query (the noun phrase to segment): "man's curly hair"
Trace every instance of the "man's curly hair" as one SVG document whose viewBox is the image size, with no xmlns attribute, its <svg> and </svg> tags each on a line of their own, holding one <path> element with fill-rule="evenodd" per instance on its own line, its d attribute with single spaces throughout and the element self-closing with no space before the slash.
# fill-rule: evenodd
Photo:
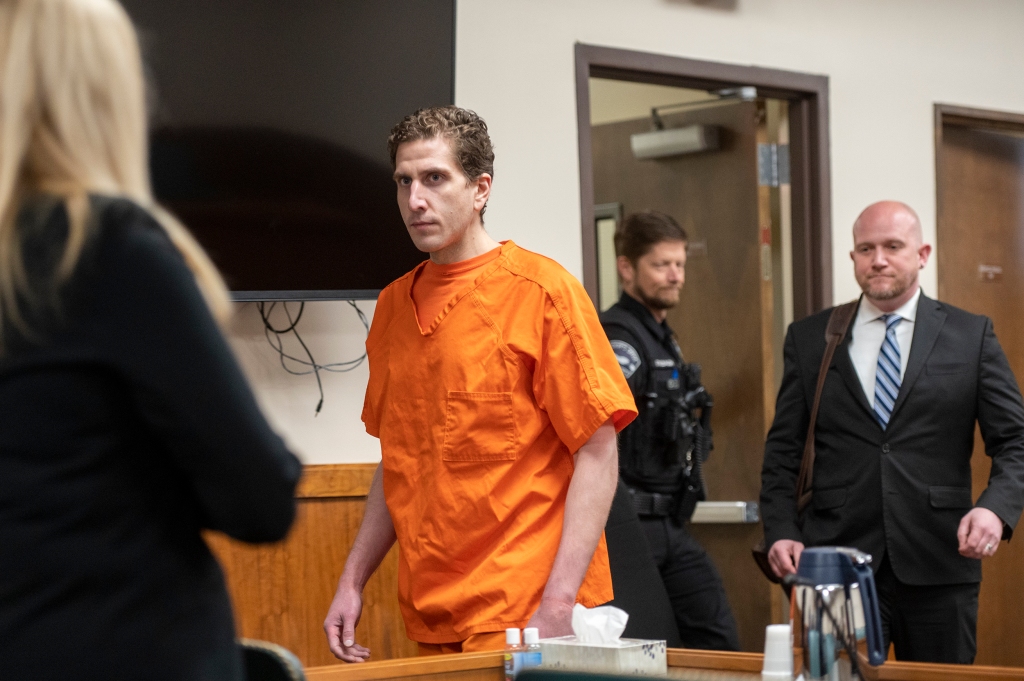
<svg viewBox="0 0 1024 681">
<path fill-rule="evenodd" d="M 404 143 L 441 137 L 449 140 L 454 157 L 469 180 L 474 181 L 485 173 L 493 177 L 494 154 L 486 123 L 475 112 L 452 105 L 421 109 L 406 117 L 392 129 L 388 139 L 388 149 L 393 169 L 395 165 L 398 147 Z"/>
</svg>

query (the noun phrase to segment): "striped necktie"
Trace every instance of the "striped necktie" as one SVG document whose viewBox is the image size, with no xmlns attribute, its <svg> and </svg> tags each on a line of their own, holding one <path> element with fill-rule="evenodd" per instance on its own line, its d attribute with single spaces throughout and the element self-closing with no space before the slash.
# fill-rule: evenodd
<svg viewBox="0 0 1024 681">
<path fill-rule="evenodd" d="M 886 325 L 886 333 L 878 356 L 875 388 L 874 411 L 876 418 L 884 430 L 887 426 L 900 389 L 901 381 L 901 361 L 900 350 L 896 335 L 896 327 L 903 318 L 894 314 L 881 315 L 881 319 Z"/>
</svg>

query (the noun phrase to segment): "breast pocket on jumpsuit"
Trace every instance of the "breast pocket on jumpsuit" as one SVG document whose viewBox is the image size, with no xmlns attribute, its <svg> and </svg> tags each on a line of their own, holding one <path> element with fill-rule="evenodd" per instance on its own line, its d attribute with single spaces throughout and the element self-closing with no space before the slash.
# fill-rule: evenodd
<svg viewBox="0 0 1024 681">
<path fill-rule="evenodd" d="M 442 460 L 468 462 L 511 461 L 516 459 L 516 432 L 513 411 L 513 397 L 511 392 L 476 392 L 448 391 L 446 398 L 445 428 L 442 449 Z"/>
</svg>

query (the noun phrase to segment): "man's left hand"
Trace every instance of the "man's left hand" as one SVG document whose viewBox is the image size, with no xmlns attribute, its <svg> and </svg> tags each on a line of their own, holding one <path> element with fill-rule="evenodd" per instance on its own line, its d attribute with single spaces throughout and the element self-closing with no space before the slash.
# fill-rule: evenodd
<svg viewBox="0 0 1024 681">
<path fill-rule="evenodd" d="M 561 601 L 550 598 L 542 598 L 540 605 L 526 626 L 539 628 L 539 638 L 546 638 L 573 635 L 572 622 L 572 615 L 574 603 Z"/>
<path fill-rule="evenodd" d="M 1003 521 L 993 512 L 985 508 L 977 507 L 967 513 L 961 520 L 957 534 L 959 542 L 959 553 L 965 557 L 979 559 L 994 555 L 998 548 L 1003 532 Z"/>
</svg>

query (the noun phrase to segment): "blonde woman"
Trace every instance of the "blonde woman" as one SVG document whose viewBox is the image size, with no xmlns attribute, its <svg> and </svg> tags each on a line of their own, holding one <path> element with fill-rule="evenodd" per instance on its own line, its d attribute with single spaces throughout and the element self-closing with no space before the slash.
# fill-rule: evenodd
<svg viewBox="0 0 1024 681">
<path fill-rule="evenodd" d="M 285 535 L 294 514 L 293 492 L 301 467 L 264 420 L 215 320 L 225 318 L 230 303 L 218 274 L 186 230 L 153 204 L 147 172 L 144 88 L 136 35 L 123 9 L 113 0 L 0 0 L 0 677 L 7 679 L 241 679 L 230 606 L 219 569 L 199 533 L 209 527 L 246 541 L 274 541 Z"/>
</svg>

